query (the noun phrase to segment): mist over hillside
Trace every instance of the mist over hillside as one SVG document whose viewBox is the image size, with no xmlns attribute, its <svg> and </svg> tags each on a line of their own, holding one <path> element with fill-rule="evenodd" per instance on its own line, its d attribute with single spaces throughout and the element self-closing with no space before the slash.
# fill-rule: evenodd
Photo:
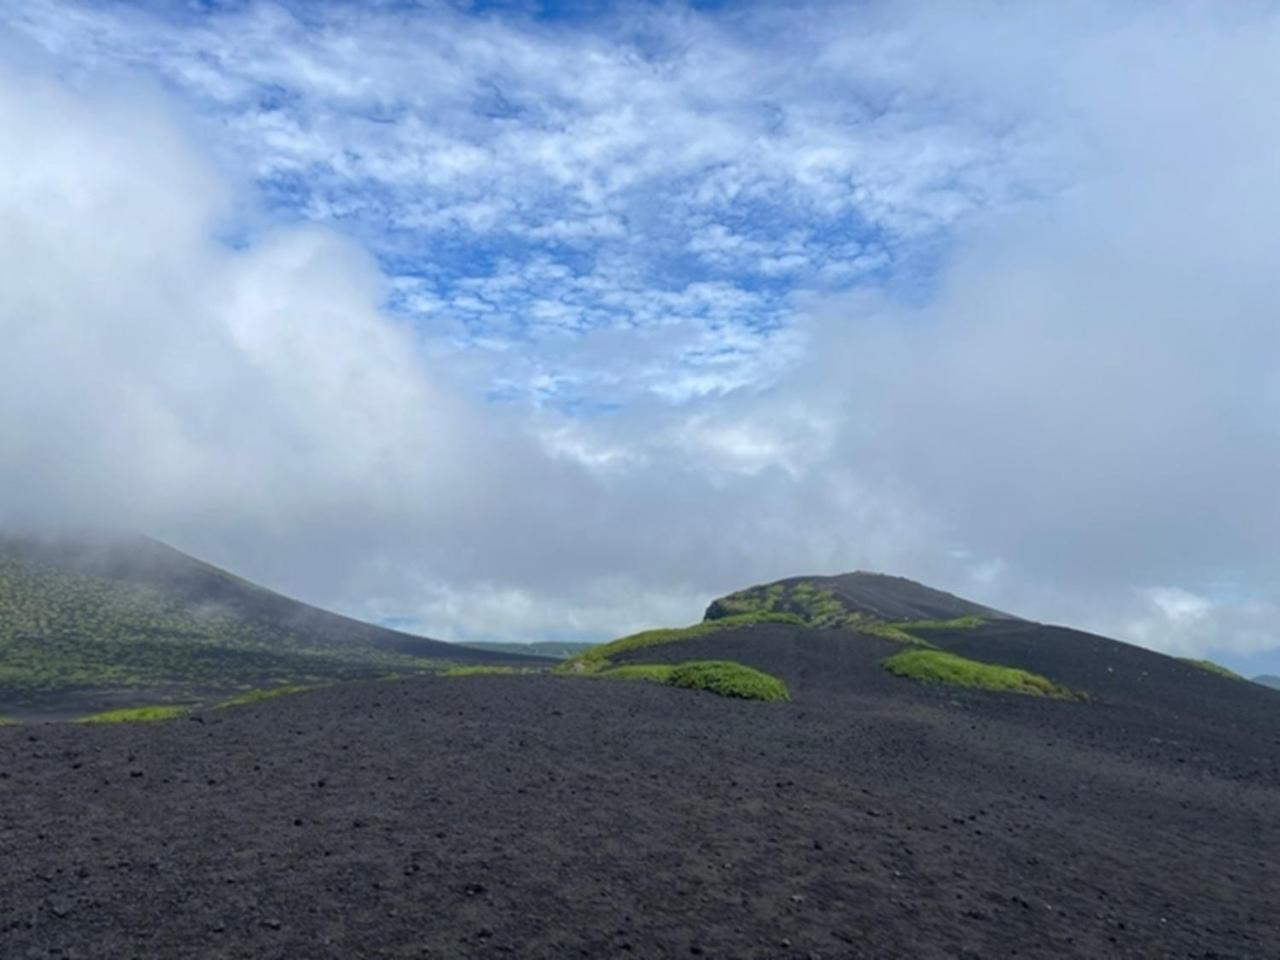
<svg viewBox="0 0 1280 960">
<path fill-rule="evenodd" d="M 261 686 L 332 681 L 401 670 L 418 670 L 453 662 L 539 662 L 535 656 L 475 650 L 359 622 L 279 595 L 144 536 L 61 536 L 40 538 L 0 537 L 0 714 L 65 711 L 75 706 L 161 699 L 182 701 Z"/>
</svg>

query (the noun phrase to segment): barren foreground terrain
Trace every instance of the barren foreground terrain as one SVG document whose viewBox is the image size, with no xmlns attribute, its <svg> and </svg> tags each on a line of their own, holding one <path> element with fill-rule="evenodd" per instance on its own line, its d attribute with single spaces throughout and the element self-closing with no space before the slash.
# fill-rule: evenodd
<svg viewBox="0 0 1280 960">
<path fill-rule="evenodd" d="M 533 675 L 356 682 L 162 723 L 92 727 L 52 724 L 0 729 L 0 957 L 338 957 L 993 957 L 1280 958 L 1280 694 L 1180 665 L 1165 678 L 1139 675 L 1158 658 L 1106 668 L 1107 647 L 1080 662 L 1099 676 L 1089 703 L 921 686 L 886 674 L 875 661 L 894 645 L 874 637 L 777 625 L 661 649 L 670 658 L 718 653 L 766 667 L 790 682 L 794 701 L 781 704 L 736 701 L 639 682 Z M 1019 640 L 1006 635 L 1004 655 L 1015 659 Z"/>
</svg>

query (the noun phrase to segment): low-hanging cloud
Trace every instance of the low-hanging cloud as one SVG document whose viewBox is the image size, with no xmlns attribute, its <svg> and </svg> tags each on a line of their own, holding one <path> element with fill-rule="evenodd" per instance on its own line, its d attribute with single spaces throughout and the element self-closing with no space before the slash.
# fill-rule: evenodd
<svg viewBox="0 0 1280 960">
<path fill-rule="evenodd" d="M 146 530 L 296 594 L 367 616 L 398 616 L 443 637 L 603 635 L 643 624 L 691 618 L 714 593 L 773 576 L 868 566 L 914 576 L 1023 614 L 1074 622 L 1176 652 L 1272 650 L 1279 515 L 1270 486 L 1280 471 L 1280 337 L 1273 211 L 1280 200 L 1280 113 L 1258 92 L 1276 88 L 1280 31 L 1273 16 L 1099 9 L 1060 31 L 1041 14 L 1008 17 L 999 50 L 985 49 L 942 8 L 922 6 L 903 16 L 898 36 L 980 103 L 1008 95 L 1012 114 L 1037 101 L 1035 139 L 1009 147 L 1054 157 L 1062 188 L 990 204 L 956 228 L 931 291 L 908 298 L 873 286 L 793 297 L 782 359 L 762 380 L 719 392 L 628 397 L 623 409 L 577 417 L 545 407 L 483 402 L 495 370 L 386 312 L 390 281 L 360 244 L 325 225 L 271 223 L 185 125 L 173 101 L 130 75 L 86 90 L 37 62 L 0 71 L 0 421 L 1 523 L 34 525 L 106 523 Z M 562 356 L 597 374 L 648 354 L 654 331 L 596 330 L 565 340 Z M 1047 63 L 1016 52 L 1036 43 L 1054 52 Z"/>
</svg>

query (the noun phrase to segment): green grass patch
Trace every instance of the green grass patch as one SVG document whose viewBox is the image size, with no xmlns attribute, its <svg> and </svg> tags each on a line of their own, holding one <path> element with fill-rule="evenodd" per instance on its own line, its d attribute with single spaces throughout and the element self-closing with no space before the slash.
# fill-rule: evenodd
<svg viewBox="0 0 1280 960">
<path fill-rule="evenodd" d="M 840 625 L 846 628 L 886 639 L 906 645 L 927 648 L 936 648 L 933 643 L 908 631 L 902 624 L 881 621 L 858 614 L 851 614 Z"/>
<path fill-rule="evenodd" d="M 579 675 L 594 678 L 647 681 L 674 687 L 707 691 L 721 696 L 770 701 L 790 700 L 788 689 L 780 679 L 740 663 L 731 661 L 688 661 L 676 664 L 629 663 Z"/>
<path fill-rule="evenodd" d="M 1207 671 L 1229 679 L 1238 680 L 1242 680 L 1247 679 L 1228 668 L 1208 659 L 1178 658 L 1187 663 Z"/>
<path fill-rule="evenodd" d="M 667 685 L 687 689 L 704 690 L 721 696 L 768 701 L 785 701 L 790 699 L 786 685 L 778 678 L 742 664 L 730 661 L 692 661 L 676 665 L 671 671 L 666 681 Z"/>
<path fill-rule="evenodd" d="M 104 711 L 79 718 L 76 722 L 86 724 L 100 724 L 134 722 L 151 722 L 172 719 L 188 713 L 191 708 L 185 705 L 155 705 Z"/>
<path fill-rule="evenodd" d="M 446 668 L 439 674 L 444 677 L 463 677 L 485 675 L 511 675 L 532 673 L 537 671 L 531 668 L 519 668 L 510 666 L 492 665 L 455 665 Z"/>
<path fill-rule="evenodd" d="M 804 620 L 794 613 L 773 611 L 758 611 L 724 617 L 681 628 L 660 628 L 629 635 L 592 648 L 556 667 L 556 671 L 572 673 L 595 672 L 608 668 L 610 658 L 619 654 L 639 649 L 693 639 L 732 629 L 763 623 L 781 623 L 804 626 Z"/>
<path fill-rule="evenodd" d="M 0 716 L 0 727 L 9 726 L 16 726 L 21 725 L 19 721 L 10 717 Z"/>
<path fill-rule="evenodd" d="M 744 615 L 771 613 L 795 614 L 803 623 L 816 626 L 833 626 L 848 612 L 844 603 L 830 591 L 806 581 L 788 584 L 776 583 L 748 588 L 718 599 L 711 606 L 707 616 L 713 620 L 725 620 Z"/>
<path fill-rule="evenodd" d="M 883 667 L 898 676 L 928 683 L 939 683 L 1004 692 L 1009 692 L 1061 699 L 1071 699 L 1078 696 L 1066 687 L 1056 684 L 1044 677 L 1021 669 L 976 661 L 938 650 L 926 649 L 908 649 L 881 661 Z"/>
<path fill-rule="evenodd" d="M 862 611 L 853 609 L 833 591 L 807 581 L 793 583 L 776 583 L 748 588 L 714 601 L 708 612 L 710 622 L 723 622 L 743 616 L 779 614 L 797 617 L 801 623 L 817 628 L 844 628 L 909 645 L 932 648 L 936 645 L 916 633 L 932 630 L 969 629 L 982 625 L 985 621 L 976 615 L 944 620 L 887 621 Z"/>
<path fill-rule="evenodd" d="M 254 689 L 243 692 L 216 704 L 216 708 L 223 708 L 250 704 L 280 696 L 292 694 L 318 688 L 320 685 L 299 685 L 293 684 L 267 688 Z"/>
</svg>

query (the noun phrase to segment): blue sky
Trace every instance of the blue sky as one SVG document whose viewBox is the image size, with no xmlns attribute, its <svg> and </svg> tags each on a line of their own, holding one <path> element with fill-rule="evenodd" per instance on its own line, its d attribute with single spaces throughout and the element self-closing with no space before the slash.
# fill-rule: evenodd
<svg viewBox="0 0 1280 960">
<path fill-rule="evenodd" d="M 593 394 L 657 394 L 672 399 L 736 388 L 767 375 L 796 290 L 835 292 L 876 284 L 908 297 L 927 286 L 950 231 L 975 211 L 1038 188 L 1038 171 L 1020 171 L 1016 145 L 1026 119 L 1012 109 L 978 116 L 927 77 L 917 84 L 911 50 L 862 63 L 860 43 L 824 32 L 831 10 L 738 6 L 705 13 L 672 5 L 577 5 L 253 4 L 159 5 L 35 3 L 20 16 L 18 25 L 56 50 L 66 73 L 141 73 L 164 85 L 231 176 L 248 178 L 267 218 L 329 223 L 373 251 L 392 285 L 386 304 L 430 336 L 455 339 L 475 349 L 523 353 L 518 362 L 497 362 L 498 395 L 554 403 L 600 402 Z M 665 355 L 638 371 L 581 369 L 561 353 L 559 341 L 590 330 L 656 327 L 675 322 L 686 330 Z"/>
<path fill-rule="evenodd" d="M 0 311 L 9 334 L 13 417 L 3 463 L 16 482 L 5 514 L 114 515 L 302 596 L 364 616 L 404 618 L 430 634 L 478 638 L 594 636 L 695 616 L 715 592 L 807 570 L 888 569 L 1041 618 L 1069 621 L 1166 649 L 1277 669 L 1275 507 L 1265 478 L 1280 464 L 1273 249 L 1266 204 L 1280 196 L 1268 149 L 1280 144 L 1280 121 L 1262 93 L 1277 81 L 1277 7 L 1120 4 L 970 9 L 937 3 L 794 4 L 120 3 L 28 0 L 0 28 L 1 159 L 9 178 L 5 242 L 24 259 Z M 56 388 L 23 375 L 52 364 L 84 375 Z M 83 488 L 64 469 L 73 440 L 81 453 Z"/>
</svg>

